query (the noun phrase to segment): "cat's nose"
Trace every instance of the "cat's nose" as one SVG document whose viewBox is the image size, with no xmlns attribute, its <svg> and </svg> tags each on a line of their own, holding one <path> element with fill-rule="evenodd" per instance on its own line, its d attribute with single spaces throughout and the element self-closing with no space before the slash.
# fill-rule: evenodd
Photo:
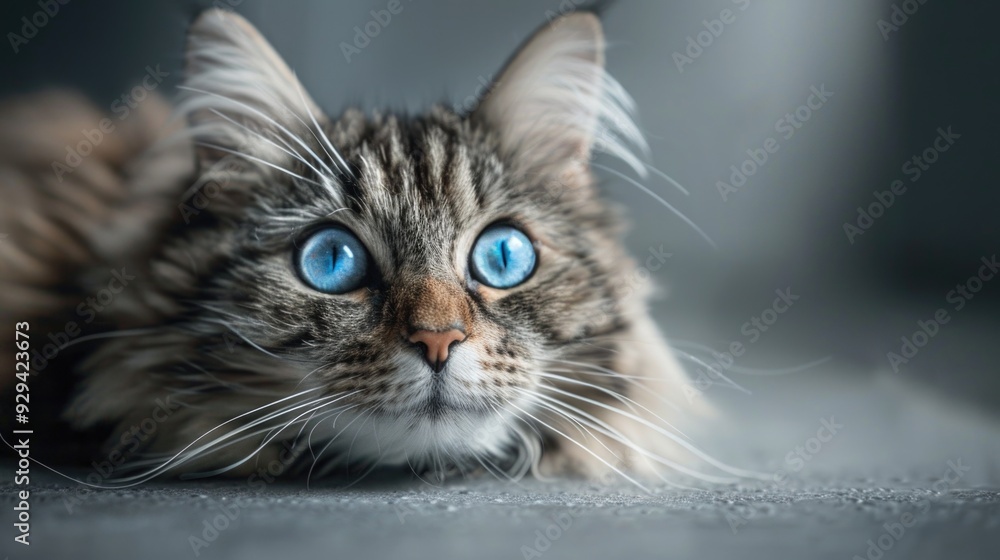
<svg viewBox="0 0 1000 560">
<path fill-rule="evenodd" d="M 443 331 L 418 330 L 409 337 L 409 341 L 422 346 L 426 348 L 425 359 L 435 373 L 440 373 L 449 356 L 449 351 L 452 345 L 462 342 L 466 339 L 466 334 L 461 330 L 455 328 Z"/>
</svg>

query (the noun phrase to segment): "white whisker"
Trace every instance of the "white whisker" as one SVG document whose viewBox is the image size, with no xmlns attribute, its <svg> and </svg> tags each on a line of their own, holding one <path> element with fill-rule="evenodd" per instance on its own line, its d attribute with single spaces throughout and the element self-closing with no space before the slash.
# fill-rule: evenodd
<svg viewBox="0 0 1000 560">
<path fill-rule="evenodd" d="M 690 195 L 689 191 L 672 178 L 668 176 L 660 170 L 650 164 L 646 163 L 645 167 L 652 172 L 662 178 L 682 192 L 685 195 Z"/>
<path fill-rule="evenodd" d="M 577 399 L 621 415 L 637 422 L 657 432 L 673 441 L 706 462 L 722 471 L 739 476 L 751 478 L 768 479 L 769 477 L 765 474 L 742 469 L 728 465 L 708 455 L 694 446 L 689 442 L 641 417 L 613 407 L 601 402 L 550 386 L 541 385 L 549 390 Z"/>
<path fill-rule="evenodd" d="M 216 109 L 211 109 L 212 112 L 221 118 L 243 129 L 252 135 L 267 143 L 282 152 L 305 165 L 319 177 L 326 176 L 305 159 L 297 152 L 285 141 L 279 136 L 275 135 L 276 139 L 282 142 L 283 146 L 276 143 L 259 132 L 254 130 L 247 126 L 232 119 Z"/>
<path fill-rule="evenodd" d="M 539 419 L 513 403 L 509 405 L 516 408 L 529 417 L 548 429 L 561 436 L 568 441 L 579 447 L 609 468 L 639 488 L 648 493 L 648 489 L 637 481 L 604 459 L 599 456 L 587 447 L 568 436 L 559 430 Z"/>
<path fill-rule="evenodd" d="M 558 405 L 569 410 L 592 423 L 592 427 L 600 433 L 620 443 L 644 456 L 681 473 L 712 483 L 730 483 L 738 481 L 736 479 L 705 474 L 670 460 L 643 448 L 629 439 L 617 429 L 596 417 L 559 399 L 536 393 L 525 391 L 535 397 L 544 399 L 554 406 Z M 660 478 L 672 486 L 676 484 L 660 476 Z"/>
<path fill-rule="evenodd" d="M 686 352 L 675 349 L 675 351 L 681 358 L 689 360 L 700 365 L 716 375 L 720 378 L 727 382 L 727 385 L 748 395 L 752 395 L 752 392 L 741 386 L 719 371 L 719 368 L 713 367 L 696 356 Z"/>
<path fill-rule="evenodd" d="M 686 216 L 654 192 L 634 179 L 612 168 L 594 163 L 592 166 L 602 169 L 617 176 L 618 177 L 641 189 L 659 202 L 692 228 L 714 249 L 718 248 L 716 244 L 705 232 Z"/>
<path fill-rule="evenodd" d="M 324 150 L 331 159 L 336 159 L 336 164 L 344 174 L 356 180 L 350 167 L 323 131 L 305 98 L 304 94 L 298 82 L 294 82 L 304 108 L 315 128 L 313 135 L 319 141 Z"/>
<path fill-rule="evenodd" d="M 272 125 L 278 130 L 286 134 L 289 139 L 294 141 L 311 155 L 317 163 L 323 166 L 331 176 L 336 175 L 315 152 L 301 139 L 287 128 L 260 110 L 249 105 L 226 96 L 216 93 L 188 86 L 179 86 L 179 89 L 198 93 L 214 97 L 237 106 L 264 120 L 268 124 Z"/>
<path fill-rule="evenodd" d="M 272 163 L 257 157 L 221 146 L 205 142 L 198 142 L 198 145 L 238 156 L 267 167 L 272 168 L 300 180 L 324 189 L 324 185 Z"/>
</svg>

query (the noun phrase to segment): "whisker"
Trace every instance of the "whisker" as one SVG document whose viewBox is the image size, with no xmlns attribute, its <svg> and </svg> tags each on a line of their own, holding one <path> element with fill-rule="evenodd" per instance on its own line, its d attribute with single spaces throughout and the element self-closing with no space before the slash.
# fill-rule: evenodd
<svg viewBox="0 0 1000 560">
<path fill-rule="evenodd" d="M 604 459 L 599 456 L 587 447 L 531 414 L 513 403 L 509 403 L 512 407 L 516 408 L 543 426 L 566 439 L 568 441 L 576 445 L 591 455 L 606 466 L 639 488 L 648 493 L 648 489 L 637 481 Z"/>
<path fill-rule="evenodd" d="M 556 418 L 562 418 L 570 422 L 570 425 L 576 428 L 580 435 L 594 440 L 620 462 L 622 462 L 623 458 L 597 437 L 582 423 L 580 419 L 571 414 L 565 413 L 565 411 L 559 410 L 554 408 L 546 402 L 542 402 L 536 401 L 536 404 L 540 406 L 543 410 L 558 414 Z M 531 396 L 541 396 L 532 394 Z"/>
<path fill-rule="evenodd" d="M 722 471 L 739 476 L 750 478 L 768 479 L 767 475 L 731 466 L 724 463 L 708 455 L 677 435 L 667 431 L 646 419 L 592 399 L 547 385 L 539 385 L 547 389 L 594 405 L 619 414 L 652 429 L 683 447 L 701 459 Z"/>
<path fill-rule="evenodd" d="M 267 143 L 282 152 L 305 165 L 319 177 L 326 176 L 304 158 L 285 141 L 278 136 L 274 137 L 283 143 L 285 147 L 283 147 L 259 132 L 227 116 L 216 109 L 211 109 L 212 112 L 221 118 L 243 129 L 252 135 Z"/>
<path fill-rule="evenodd" d="M 664 395 L 657 393 L 648 387 L 634 380 L 629 380 L 629 378 L 613 370 L 594 364 L 558 359 L 550 359 L 553 361 L 573 366 L 586 368 L 603 372 L 613 377 L 620 377 L 627 382 L 644 390 L 655 396 L 657 399 L 666 404 L 676 411 L 680 412 L 683 409 Z"/>
<path fill-rule="evenodd" d="M 600 164 L 592 163 L 591 165 L 609 172 L 641 189 L 659 202 L 692 228 L 714 249 L 718 249 L 716 244 L 705 232 L 686 216 L 650 189 L 628 176 L 612 168 Z"/>
<path fill-rule="evenodd" d="M 632 405 L 637 406 L 665 424 L 672 429 L 676 430 L 683 437 L 689 437 L 678 428 L 658 415 L 648 408 L 633 400 L 609 389 L 583 381 L 551 373 L 541 372 L 537 373 L 542 377 L 548 378 L 596 389 L 609 395 L 626 405 L 633 413 L 637 412 Z"/>
<path fill-rule="evenodd" d="M 316 186 L 322 188 L 326 186 L 322 184 L 286 169 L 282 167 L 257 157 L 221 146 L 205 142 L 198 142 L 198 145 L 238 156 L 254 162 L 277 170 L 295 178 Z"/>
<path fill-rule="evenodd" d="M 137 475 L 125 478 L 109 479 L 124 482 L 130 480 L 136 480 L 130 484 L 112 485 L 96 484 L 74 478 L 32 457 L 31 461 L 48 470 L 78 484 L 92 488 L 105 489 L 123 489 L 139 485 L 153 478 L 166 467 L 166 463 L 159 468 L 153 470 L 145 475 Z M 183 453 L 188 448 L 215 430 L 242 417 L 289 399 L 295 398 L 317 389 L 310 389 L 262 406 L 226 421 L 207 432 L 189 444 L 185 448 L 173 455 L 169 461 Z M 0 433 L 0 439 L 12 449 L 14 448 Z"/>
<path fill-rule="evenodd" d="M 180 460 L 177 464 L 182 464 L 194 458 L 206 455 L 229 446 L 230 442 L 244 440 L 247 436 L 231 439 L 235 436 L 258 425 L 269 421 L 289 412 L 294 408 L 316 404 L 323 399 L 315 399 L 301 404 L 293 402 L 268 413 L 252 422 L 222 436 L 196 449 L 186 453 L 182 450 L 178 454 L 161 464 L 161 460 L 171 454 L 167 453 L 151 455 L 152 459 L 132 462 L 130 466 L 140 466 L 156 464 L 162 467 L 168 466 L 172 459 L 179 456 Z M 205 437 L 222 425 L 209 430 L 200 437 Z M 262 433 L 272 428 L 266 427 L 254 433 Z M 266 408 L 267 404 L 257 409 Z"/>
<path fill-rule="evenodd" d="M 312 414 L 346 397 L 345 396 L 319 405 L 300 414 L 282 426 L 281 429 L 269 437 L 265 438 L 254 451 L 250 452 L 245 458 L 229 465 L 204 473 L 200 473 L 199 477 L 208 477 L 213 476 L 227 472 L 243 464 L 262 450 L 283 431 L 306 415 Z M 262 431 L 272 431 L 276 428 L 268 428 Z"/>
<path fill-rule="evenodd" d="M 621 434 L 614 429 L 611 434 L 608 431 L 602 430 L 589 421 L 576 418 L 570 413 L 564 410 L 558 409 L 551 406 L 546 403 L 535 402 L 546 409 L 549 413 L 553 413 L 559 418 L 563 418 L 580 423 L 586 423 L 592 426 L 604 435 L 609 438 L 625 445 L 630 448 L 637 450 L 641 453 L 645 451 L 640 448 L 622 435 L 619 439 L 613 433 Z M 655 469 L 651 469 L 658 478 L 665 483 L 673 487 L 687 489 L 693 489 L 684 485 L 671 481 L 661 474 Z M 644 454 L 643 458 L 649 460 Z"/>
<path fill-rule="evenodd" d="M 646 163 L 645 166 L 648 170 L 659 176 L 675 187 L 679 190 L 685 195 L 690 195 L 690 192 L 681 185 L 676 181 L 670 177 L 660 170 L 650 164 Z"/>
<path fill-rule="evenodd" d="M 741 374 L 766 376 L 773 375 L 782 375 L 800 372 L 823 364 L 833 359 L 833 355 L 829 355 L 822 358 L 811 361 L 801 365 L 774 369 L 749 368 L 735 365 L 724 366 L 725 370 Z M 671 346 L 688 346 L 716 356 L 722 353 L 715 350 L 710 347 L 691 341 L 672 339 L 670 342 Z"/>
<path fill-rule="evenodd" d="M 288 362 L 305 362 L 305 360 L 297 360 L 275 354 L 265 349 L 247 337 L 234 327 L 228 322 L 220 319 L 212 318 L 203 318 L 204 321 L 222 325 L 235 334 L 252 347 L 265 354 L 276 359 Z"/>
<path fill-rule="evenodd" d="M 663 465 L 682 473 L 711 483 L 735 483 L 738 479 L 714 476 L 697 471 L 665 458 L 641 447 L 612 426 L 583 410 L 568 404 L 561 400 L 534 392 L 532 396 L 544 399 L 552 404 L 564 407 L 581 416 L 592 424 L 593 428 L 604 435 Z M 662 477 L 659 477 L 670 485 L 692 489 L 688 487 L 679 485 Z"/>
<path fill-rule="evenodd" d="M 144 480 L 149 480 L 153 477 L 171 467 L 175 467 L 188 462 L 197 457 L 207 454 L 209 450 L 220 443 L 273 418 L 306 406 L 312 406 L 319 400 L 342 397 L 340 395 L 332 395 L 301 404 L 292 403 L 291 407 L 283 407 L 247 424 L 242 426 L 192 450 L 188 451 L 193 445 L 216 430 L 229 423 L 254 413 L 259 410 L 286 400 L 298 397 L 319 388 L 307 390 L 241 414 L 222 423 L 200 436 L 176 453 L 160 466 L 147 473 L 118 479 L 118 481 L 126 481 L 145 477 Z M 174 459 L 181 459 L 175 463 Z M 343 397 L 350 396 L 351 392 Z"/>
<path fill-rule="evenodd" d="M 138 329 L 121 330 L 84 336 L 73 340 L 61 346 L 60 349 L 61 350 L 79 343 L 94 340 L 110 338 L 115 338 L 155 333 L 159 330 L 156 328 L 136 328 Z"/>
<path fill-rule="evenodd" d="M 178 89 L 202 94 L 217 98 L 237 106 L 264 120 L 268 124 L 272 125 L 275 129 L 285 134 L 289 139 L 294 141 L 311 155 L 317 163 L 323 166 L 331 176 L 336 175 L 315 152 L 301 139 L 287 128 L 271 117 L 262 111 L 247 104 L 221 94 L 187 86 L 178 86 Z"/>
<path fill-rule="evenodd" d="M 325 452 L 336 440 L 339 436 L 355 422 L 363 416 L 361 415 L 357 416 L 328 441 L 327 443 L 316 456 L 307 474 L 306 483 L 307 489 L 310 487 L 312 474 L 319 460 Z"/>
<path fill-rule="evenodd" d="M 199 372 L 198 376 L 207 378 L 212 380 L 216 386 L 226 387 L 224 388 L 238 390 L 242 395 L 251 394 L 261 396 L 278 396 L 286 393 L 279 393 L 275 391 L 266 391 L 254 388 L 244 383 L 223 379 L 203 367 L 195 362 L 187 359 L 180 360 L 189 367 Z M 179 379 L 192 380 L 198 377 L 192 376 L 180 376 Z M 209 385 L 201 388 L 207 389 L 213 385 Z M 192 394 L 198 394 L 197 390 Z M 179 393 L 184 390 L 178 389 Z"/>
<path fill-rule="evenodd" d="M 727 382 L 727 385 L 748 395 L 752 395 L 752 392 L 741 386 L 721 372 L 719 369 L 710 365 L 699 358 L 689 353 L 680 350 L 674 349 L 678 356 L 698 364 L 705 368 Z"/>
<path fill-rule="evenodd" d="M 323 132 L 315 116 L 309 106 L 302 91 L 301 86 L 298 81 L 295 81 L 296 88 L 303 105 L 303 107 L 310 118 L 315 128 L 313 135 L 320 143 L 327 155 L 338 160 L 336 164 L 344 174 L 356 181 L 357 180 L 350 167 L 343 158 L 337 149 Z"/>
<path fill-rule="evenodd" d="M 357 438 L 372 419 L 374 415 L 374 408 L 368 410 L 369 412 L 365 420 L 355 433 L 348 448 L 348 450 L 344 460 L 344 464 L 350 465 L 351 463 L 350 459 L 353 447 L 357 440 Z M 323 474 L 321 471 L 321 475 Z"/>
<path fill-rule="evenodd" d="M 338 412 L 336 411 L 322 414 L 317 420 L 314 426 L 310 430 L 307 440 L 307 447 L 314 462 L 320 457 L 313 451 L 312 444 L 313 435 L 315 431 L 325 420 L 331 416 L 336 415 L 331 425 L 332 428 L 336 428 L 336 424 L 341 415 L 352 409 L 357 407 L 357 405 L 352 405 Z"/>
</svg>

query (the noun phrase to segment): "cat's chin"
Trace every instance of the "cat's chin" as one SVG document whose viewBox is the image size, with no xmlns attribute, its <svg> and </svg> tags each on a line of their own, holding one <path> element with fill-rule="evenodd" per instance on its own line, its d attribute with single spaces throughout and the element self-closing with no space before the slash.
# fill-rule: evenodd
<svg viewBox="0 0 1000 560">
<path fill-rule="evenodd" d="M 516 371 L 489 369 L 482 363 L 483 349 L 471 341 L 453 348 L 443 369 L 436 373 L 419 353 L 408 347 L 400 349 L 392 358 L 392 368 L 386 372 L 388 390 L 310 430 L 314 449 L 317 442 L 330 442 L 324 454 L 330 464 L 354 464 L 410 467 L 416 471 L 445 469 L 457 465 L 481 465 L 483 459 L 503 464 L 523 441 L 523 414 L 534 409 L 531 401 L 517 392 L 519 377 Z"/>
<path fill-rule="evenodd" d="M 425 407 L 393 412 L 359 412 L 345 413 L 337 421 L 318 426 L 312 437 L 314 442 L 328 440 L 332 444 L 327 452 L 332 463 L 390 466 L 409 466 L 415 470 L 440 469 L 447 465 L 476 464 L 476 459 L 500 457 L 510 448 L 514 435 L 512 428 L 515 419 L 496 412 L 477 408 L 458 408 L 440 403 L 434 408 Z"/>
<path fill-rule="evenodd" d="M 479 350 L 470 346 L 460 346 L 455 348 L 441 372 L 435 373 L 416 352 L 401 351 L 393 358 L 393 394 L 390 402 L 380 402 L 376 414 L 403 418 L 410 417 L 431 421 L 468 421 L 496 415 L 496 403 L 506 401 L 510 395 L 501 395 L 496 385 L 498 379 L 497 374 L 484 370 L 479 357 Z M 504 378 L 501 382 L 513 385 L 515 380 Z"/>
</svg>

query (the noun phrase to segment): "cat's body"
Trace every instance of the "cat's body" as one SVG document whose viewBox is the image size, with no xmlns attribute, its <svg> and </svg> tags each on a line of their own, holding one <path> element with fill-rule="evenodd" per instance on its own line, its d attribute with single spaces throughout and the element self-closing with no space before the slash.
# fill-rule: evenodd
<svg viewBox="0 0 1000 560">
<path fill-rule="evenodd" d="M 96 315 L 108 338 L 73 341 L 79 384 L 65 417 L 76 427 L 112 426 L 111 451 L 125 463 L 147 465 L 138 476 L 172 471 L 243 473 L 264 458 L 295 450 L 301 467 L 404 465 L 419 471 L 477 468 L 596 475 L 611 471 L 633 472 L 668 466 L 680 455 L 667 420 L 691 407 L 682 391 L 683 375 L 647 313 L 642 285 L 634 281 L 635 264 L 621 247 L 618 216 L 597 195 L 588 163 L 595 146 L 633 163 L 628 144 L 643 145 L 627 114 L 627 98 L 603 72 L 603 41 L 598 19 L 590 13 L 572 13 L 545 26 L 515 56 L 487 97 L 468 116 L 438 107 L 421 116 L 344 114 L 334 120 L 323 115 L 270 47 L 237 15 L 212 10 L 196 21 L 189 40 L 187 92 L 179 107 L 187 129 L 155 143 L 146 136 L 118 166 L 95 157 L 73 173 L 74 195 L 94 198 L 91 203 L 62 204 L 66 189 L 50 181 L 19 208 L 6 206 L 1 217 L 12 239 L 0 248 L 6 289 L 0 296 L 4 326 L 30 319 L 40 344 L 117 274 L 129 282 Z M 295 260 L 311 234 L 331 226 L 351 232 L 369 252 L 369 270 L 362 287 L 343 294 L 320 293 L 304 282 Z M 484 230 L 497 224 L 516 229 L 530 239 L 537 261 L 529 277 L 511 288 L 492 288 L 470 272 L 470 253 Z M 458 332 L 440 347 L 442 360 L 431 361 L 432 336 Z M 7 170 L 24 170 L 21 160 L 6 157 Z M 153 426 L 145 439 L 133 427 Z M 41 255 L 29 243 L 48 245 Z M 62 256 L 59 246 L 77 249 Z"/>
</svg>

